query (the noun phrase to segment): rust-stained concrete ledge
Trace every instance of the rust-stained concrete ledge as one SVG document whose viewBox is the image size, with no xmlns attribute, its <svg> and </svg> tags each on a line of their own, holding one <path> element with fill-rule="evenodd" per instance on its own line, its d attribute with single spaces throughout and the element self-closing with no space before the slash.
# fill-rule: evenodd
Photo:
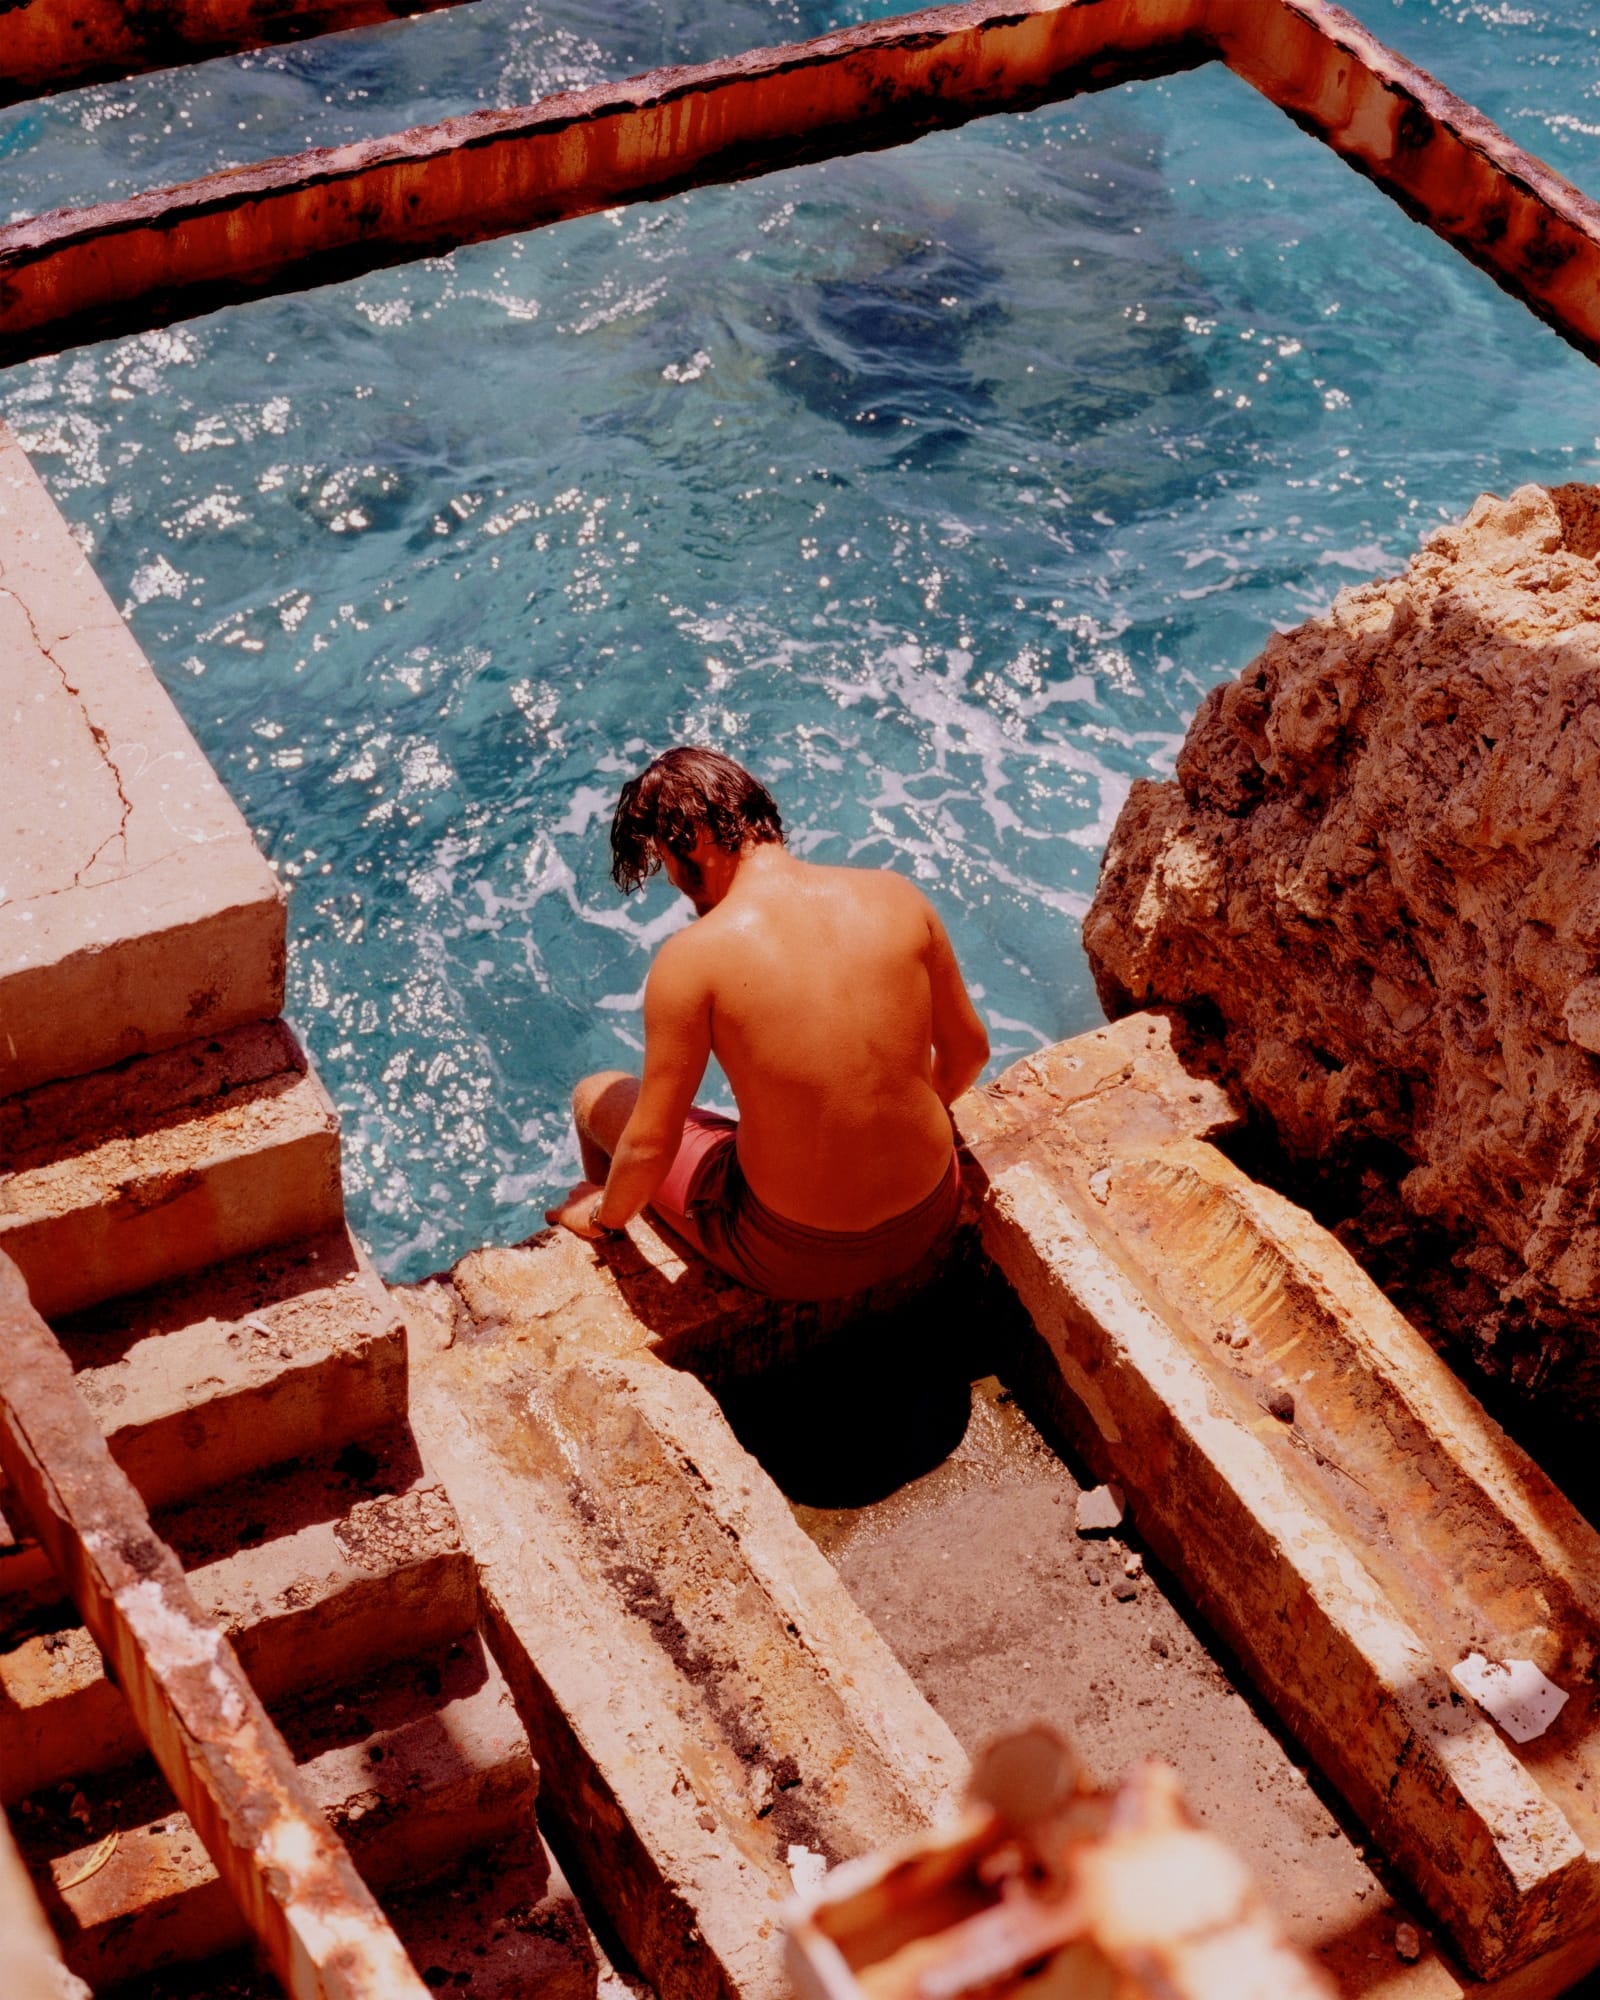
<svg viewBox="0 0 1600 2000">
<path fill-rule="evenodd" d="M 310 38 L 324 33 L 389 22 L 456 4 L 461 0 L 165 0 L 158 6 L 129 4 L 129 0 L 10 0 L 0 38 L 0 105 L 235 51 Z"/>
<path fill-rule="evenodd" d="M 8 745 L 0 797 L 0 1099 L 48 1080 L 87 1073 L 135 1056 L 275 1015 L 283 1002 L 285 898 L 243 820 L 159 683 L 14 438 L 0 425 L 0 739 Z"/>
<path fill-rule="evenodd" d="M 340 1843 L 303 1794 L 288 1749 L 264 1712 L 225 1637 L 198 1611 L 173 1553 L 153 1534 L 142 1502 L 112 1460 L 90 1414 L 76 1394 L 67 1357 L 32 1308 L 16 1268 L 0 1257 L 0 1329 L 8 1362 L 0 1406 L 0 1464 L 116 1676 L 158 1763 L 293 2000 L 424 2000 L 427 1993 Z"/>
<path fill-rule="evenodd" d="M 204 312 L 233 301 L 309 286 L 614 205 L 911 140 L 927 132 L 1219 58 L 1591 356 L 1600 356 L 1600 207 L 1325 0 L 1070 0 L 1016 7 L 969 0 L 795 44 L 555 96 L 523 109 L 480 112 L 383 138 L 230 170 L 187 185 L 16 223 L 0 231 L 0 364 Z"/>
<path fill-rule="evenodd" d="M 1214 1085 L 1188 1077 L 1171 1052 L 1165 1019 L 1135 1015 L 1025 1061 L 960 1107 L 963 1132 L 990 1180 L 983 1210 L 984 1244 L 1026 1304 L 1048 1352 L 1043 1383 L 1096 1471 L 1123 1484 L 1139 1528 L 1242 1658 L 1261 1690 L 1437 1914 L 1480 1977 L 1508 1973 L 1559 1947 L 1575 1975 L 1600 1958 L 1600 1537 L 1500 1429 L 1338 1245 L 1300 1210 L 1251 1181 L 1204 1139 L 1231 1115 Z M 1531 1659 L 1569 1698 L 1547 1733 L 1519 1746 L 1454 1688 L 1448 1672 L 1473 1650 L 1493 1660 Z"/>
</svg>

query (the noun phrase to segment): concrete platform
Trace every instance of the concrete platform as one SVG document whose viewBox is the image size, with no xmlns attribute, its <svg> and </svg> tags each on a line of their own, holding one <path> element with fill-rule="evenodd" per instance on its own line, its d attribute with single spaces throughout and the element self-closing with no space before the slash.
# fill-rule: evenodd
<svg viewBox="0 0 1600 2000">
<path fill-rule="evenodd" d="M 1248 1180 L 1203 1138 L 1228 1122 L 1226 1103 L 1171 1058 L 1165 1021 L 1137 1016 L 1028 1060 L 959 1108 L 963 1131 L 989 1179 L 983 1240 L 1029 1310 L 1048 1359 L 1029 1393 L 1056 1406 L 1095 1471 L 1124 1485 L 1137 1527 L 1240 1656 L 1273 1706 L 1415 1885 L 1479 1977 L 1549 1974 L 1533 1962 L 1560 1946 L 1574 1978 L 1600 1955 L 1600 1755 L 1592 1671 L 1600 1654 L 1600 1541 L 1330 1238 L 1289 1204 Z M 1495 1659 L 1530 1657 L 1570 1695 L 1558 1721 L 1535 1742 L 1519 1747 L 1452 1686 L 1448 1670 L 1475 1648 Z"/>
<path fill-rule="evenodd" d="M 647 1979 L 673 1995 L 775 2000 L 785 1993 L 777 1920 L 800 1848 L 832 1862 L 928 1825 L 953 1806 L 966 1770 L 964 1755 L 794 1521 L 777 1490 L 738 1445 L 703 1385 L 649 1355 L 581 1360 L 546 1366 L 551 1321 L 536 1313 L 522 1326 L 505 1314 L 442 1350 L 420 1354 L 431 1323 L 422 1318 L 413 1354 L 412 1421 L 430 1469 L 446 1484 L 478 1561 L 490 1637 L 525 1719 L 544 1778 L 543 1807 Z"/>
<path fill-rule="evenodd" d="M 0 425 L 0 736 L 29 750 L 7 761 L 0 830 L 0 1097 L 278 1014 L 283 1002 L 285 896 L 237 812 L 13 437 Z"/>
<path fill-rule="evenodd" d="M 342 1220 L 338 1123 L 330 1100 L 283 1022 L 252 1025 L 81 1079 L 53 1083 L 0 1104 L 0 1246 L 21 1269 L 37 1311 L 50 1319 L 269 1246 L 331 1229 Z"/>
<path fill-rule="evenodd" d="M 232 1552 L 188 1568 L 195 1546 L 180 1547 L 169 1515 L 160 1530 L 186 1564 L 188 1585 L 203 1613 L 222 1626 L 261 1699 L 272 1705 L 294 1692 L 360 1677 L 406 1651 L 444 1643 L 471 1626 L 475 1615 L 474 1574 L 449 1502 L 437 1486 L 419 1485 L 406 1492 L 358 1500 L 333 1518 L 316 1519 L 250 1547 L 235 1546 L 253 1518 L 236 1499 L 223 1505 L 232 1515 Z M 9 1802 L 53 1783 L 114 1767 L 138 1756 L 142 1745 L 136 1726 L 89 1636 L 79 1625 L 26 1637 L 0 1654 L 0 1797 Z M 225 1511 L 212 1499 L 209 1514 Z"/>
<path fill-rule="evenodd" d="M 934 1255 L 899 1279 L 843 1300 L 804 1304 L 764 1299 L 721 1274 L 641 1214 L 621 1237 L 591 1244 L 564 1232 L 544 1231 L 520 1246 L 483 1248 L 462 1259 L 449 1273 L 400 1292 L 408 1321 L 427 1350 L 513 1337 L 523 1354 L 549 1369 L 596 1356 L 646 1352 L 717 1384 L 762 1375 L 786 1359 L 843 1336 L 857 1323 L 899 1312 L 939 1287 L 976 1252 L 976 1207 L 966 1226 Z"/>
</svg>

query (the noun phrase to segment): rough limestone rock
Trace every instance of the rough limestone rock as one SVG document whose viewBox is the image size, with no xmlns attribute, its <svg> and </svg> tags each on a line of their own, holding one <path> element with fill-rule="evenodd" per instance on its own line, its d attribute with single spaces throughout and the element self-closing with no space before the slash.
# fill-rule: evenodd
<svg viewBox="0 0 1600 2000">
<path fill-rule="evenodd" d="M 1464 1337 L 1488 1367 L 1590 1416 L 1600 1416 L 1600 548 L 1600 488 L 1572 485 L 1480 499 L 1465 521 L 1432 535 L 1404 575 L 1343 593 L 1327 616 L 1273 639 L 1253 664 L 1202 702 L 1170 783 L 1136 783 L 1113 835 L 1084 938 L 1108 1014 L 1170 1004 L 1189 1021 L 1193 1046 L 1274 1130 L 1289 1163 L 1313 1167 L 1359 1254 L 1403 1280 L 1436 1330 Z"/>
</svg>

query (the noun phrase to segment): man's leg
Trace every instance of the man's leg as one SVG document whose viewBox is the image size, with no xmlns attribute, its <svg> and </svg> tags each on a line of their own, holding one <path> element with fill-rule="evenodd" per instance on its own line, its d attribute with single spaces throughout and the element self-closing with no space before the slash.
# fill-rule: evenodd
<svg viewBox="0 0 1600 2000">
<path fill-rule="evenodd" d="M 604 1184 L 616 1145 L 638 1099 L 640 1079 L 623 1071 L 607 1070 L 584 1077 L 574 1089 L 572 1101 L 573 1114 L 585 1179 Z"/>
</svg>

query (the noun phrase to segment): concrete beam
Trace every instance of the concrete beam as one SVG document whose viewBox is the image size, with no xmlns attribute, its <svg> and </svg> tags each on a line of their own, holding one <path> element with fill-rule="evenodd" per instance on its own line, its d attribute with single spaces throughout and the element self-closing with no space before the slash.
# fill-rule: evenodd
<svg viewBox="0 0 1600 2000">
<path fill-rule="evenodd" d="M 1015 111 L 1220 58 L 1591 356 L 1600 356 L 1600 208 L 1324 0 L 1066 0 L 1026 8 L 970 0 L 800 43 L 555 96 L 527 108 L 477 113 L 364 143 L 305 153 L 81 211 L 60 212 L 0 229 L 0 364 L 158 325 L 244 299 L 341 280 L 361 272 L 609 207 L 905 141 L 997 112 Z"/>
<path fill-rule="evenodd" d="M 786 2000 L 778 1924 L 799 1847 L 833 1862 L 926 1828 L 953 1808 L 967 1767 L 962 1750 L 853 1602 L 760 1466 L 743 1451 L 703 1386 L 635 1345 L 634 1354 L 543 1365 L 544 1329 L 508 1320 L 413 1360 L 411 1419 L 431 1472 L 444 1482 L 477 1560 L 490 1642 L 517 1700 L 542 1774 L 541 1817 L 559 1828 L 613 1926 L 653 1987 L 684 2000 Z"/>
<path fill-rule="evenodd" d="M 301 40 L 329 32 L 383 23 L 454 5 L 461 0 L 198 0 L 166 0 L 159 6 L 130 6 L 126 0 L 13 0 L 0 41 L 0 105 L 247 49 Z"/>
<path fill-rule="evenodd" d="M 1122 1484 L 1141 1532 L 1236 1651 L 1270 1702 L 1443 1923 L 1478 1976 L 1504 1975 L 1556 1948 L 1600 1958 L 1600 1537 L 1500 1429 L 1333 1239 L 1300 1210 L 1250 1180 L 1205 1140 L 1231 1116 L 1216 1086 L 1188 1075 L 1171 1050 L 1165 1019 L 1139 1014 L 1020 1063 L 993 1089 L 962 1101 L 957 1120 L 987 1178 L 983 1242 L 1028 1309 L 1042 1341 L 1024 1392 L 1052 1406 L 1097 1472 Z M 1450 1671 L 1475 1651 L 1494 1661 L 1529 1660 L 1567 1696 L 1558 1718 L 1524 1746 L 1461 1694 Z"/>
<path fill-rule="evenodd" d="M 199 1612 L 173 1555 L 152 1532 L 142 1502 L 111 1459 L 97 1427 L 74 1390 L 70 1363 L 30 1305 L 22 1279 L 8 1260 L 0 1257 L 0 1333 L 8 1360 L 0 1397 L 0 1464 L 125 1693 L 160 1767 L 292 2000 L 422 2000 L 428 1994 L 339 1842 L 300 1789 L 292 1759 L 222 1635 Z"/>
</svg>

